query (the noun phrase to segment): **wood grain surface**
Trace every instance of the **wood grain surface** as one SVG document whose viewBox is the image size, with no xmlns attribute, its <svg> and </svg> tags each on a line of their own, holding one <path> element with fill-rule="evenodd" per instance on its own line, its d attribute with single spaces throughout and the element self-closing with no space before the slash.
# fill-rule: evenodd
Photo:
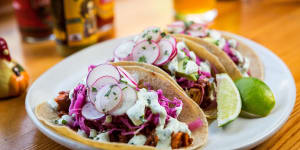
<svg viewBox="0 0 300 150">
<path fill-rule="evenodd" d="M 214 28 L 239 34 L 260 43 L 271 50 L 285 62 L 293 74 L 296 83 L 297 90 L 300 87 L 300 0 L 233 0 L 231 1 L 221 1 L 217 3 L 219 14 L 213 25 Z M 27 115 L 24 107 L 25 95 L 17 98 L 0 100 L 0 150 L 7 150 L 34 149 L 57 150 L 65 150 L 66 148 L 56 143 L 45 136 L 35 127 Z M 122 37 L 137 33 L 147 26 L 154 25 L 164 27 L 173 20 L 172 0 L 116 0 L 115 12 L 116 16 L 115 25 L 115 37 Z M 45 71 L 63 59 L 55 50 L 55 44 L 53 41 L 34 44 L 30 44 L 22 43 L 17 27 L 16 21 L 14 15 L 0 16 L 0 36 L 4 37 L 7 41 L 13 58 L 22 64 L 27 70 L 31 79 L 31 83 L 39 77 Z M 286 124 L 275 134 L 270 138 L 255 148 L 259 150 L 272 149 L 300 149 L 300 95 L 298 90 L 297 91 L 296 102 L 294 109 Z"/>
</svg>

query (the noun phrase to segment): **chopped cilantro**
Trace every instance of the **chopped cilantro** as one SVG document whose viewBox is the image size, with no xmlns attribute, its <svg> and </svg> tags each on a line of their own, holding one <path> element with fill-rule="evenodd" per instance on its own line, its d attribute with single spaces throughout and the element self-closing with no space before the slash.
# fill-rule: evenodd
<svg viewBox="0 0 300 150">
<path fill-rule="evenodd" d="M 144 116 L 145 115 L 143 115 L 139 117 L 139 119 L 142 123 L 143 122 L 145 121 Z"/>
<path fill-rule="evenodd" d="M 141 36 L 144 38 L 145 38 L 147 34 L 146 33 Z"/>
<path fill-rule="evenodd" d="M 151 31 L 154 33 L 158 33 L 158 29 L 155 29 Z"/>
<path fill-rule="evenodd" d="M 183 64 L 183 70 L 185 70 L 186 69 L 187 61 L 184 61 Z"/>
<path fill-rule="evenodd" d="M 96 140 L 99 140 L 101 138 L 97 137 L 96 136 Z"/>
<path fill-rule="evenodd" d="M 92 88 L 92 92 L 97 92 L 97 88 L 93 87 Z"/>
<path fill-rule="evenodd" d="M 146 47 L 144 46 L 141 48 L 144 50 L 146 50 Z"/>
<path fill-rule="evenodd" d="M 55 120 L 54 123 L 57 124 L 58 124 L 58 120 Z"/>
<path fill-rule="evenodd" d="M 108 91 L 105 95 L 105 97 L 108 97 L 109 96 L 111 92 L 113 87 L 117 85 L 111 85 L 109 90 Z"/>
<path fill-rule="evenodd" d="M 198 73 L 196 76 L 195 74 L 196 79 L 198 80 L 200 76 Z"/>
<path fill-rule="evenodd" d="M 164 55 L 168 55 L 168 51 L 166 50 L 165 49 Z"/>
<path fill-rule="evenodd" d="M 115 91 L 114 93 L 113 91 L 113 95 L 116 95 Z"/>
<path fill-rule="evenodd" d="M 122 91 L 126 89 L 127 87 L 127 86 L 123 88 L 122 87 Z"/>
<path fill-rule="evenodd" d="M 129 82 L 122 80 L 119 81 L 126 84 Z"/>
<path fill-rule="evenodd" d="M 166 35 L 165 31 L 164 33 L 163 31 L 160 35 L 162 36 L 160 37 L 165 37 Z"/>
<path fill-rule="evenodd" d="M 152 41 L 152 36 L 148 36 L 147 38 L 147 42 L 148 40 L 149 44 L 153 44 L 152 43 L 151 39 Z"/>
<path fill-rule="evenodd" d="M 62 124 L 66 125 L 67 123 L 67 121 L 66 120 L 62 120 Z"/>
<path fill-rule="evenodd" d="M 138 60 L 138 62 L 142 62 L 146 63 L 146 57 L 145 56 L 141 56 Z"/>
<path fill-rule="evenodd" d="M 219 46 L 219 40 L 217 40 L 216 42 L 215 40 L 215 45 Z"/>
<path fill-rule="evenodd" d="M 151 104 L 151 100 L 149 99 L 147 99 L 148 104 L 150 105 Z"/>
<path fill-rule="evenodd" d="M 119 99 L 118 98 L 117 95 L 114 99 L 115 100 Z"/>
</svg>

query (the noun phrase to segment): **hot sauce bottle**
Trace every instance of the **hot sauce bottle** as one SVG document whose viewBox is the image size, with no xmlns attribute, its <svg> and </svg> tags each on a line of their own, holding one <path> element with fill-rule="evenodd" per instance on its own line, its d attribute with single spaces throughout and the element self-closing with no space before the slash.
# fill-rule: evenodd
<svg viewBox="0 0 300 150">
<path fill-rule="evenodd" d="M 99 18 L 99 13 L 97 13 L 98 9 L 98 5 L 96 5 L 95 0 L 51 0 L 51 10 L 53 18 L 54 24 L 54 32 L 56 39 L 57 46 L 57 50 L 62 54 L 60 55 L 66 56 L 71 54 L 77 51 L 93 44 L 97 43 L 99 39 L 107 34 L 111 29 L 107 30 L 103 30 L 104 25 L 99 23 L 99 19 L 101 16 Z"/>
</svg>

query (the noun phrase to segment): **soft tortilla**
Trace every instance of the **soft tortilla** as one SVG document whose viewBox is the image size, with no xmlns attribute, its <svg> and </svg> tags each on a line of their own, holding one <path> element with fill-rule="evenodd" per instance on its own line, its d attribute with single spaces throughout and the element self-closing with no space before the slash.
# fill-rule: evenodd
<svg viewBox="0 0 300 150">
<path fill-rule="evenodd" d="M 159 73 L 151 71 L 140 66 L 125 66 L 124 64 L 123 68 L 129 72 L 129 73 L 138 75 L 139 79 L 141 79 L 146 82 L 149 82 L 155 90 L 160 89 L 164 90 L 164 94 L 167 98 L 172 99 L 176 97 L 182 100 L 183 104 L 183 108 L 181 113 L 178 118 L 181 121 L 188 123 L 193 121 L 200 117 L 203 122 L 203 126 L 201 128 L 197 129 L 192 132 L 193 144 L 185 149 L 196 149 L 200 147 L 205 144 L 207 140 L 208 130 L 208 124 L 204 114 L 202 110 L 198 106 L 195 102 L 185 95 L 183 91 L 180 90 L 163 75 Z M 39 105 L 35 108 L 35 113 L 38 119 L 47 126 L 56 132 L 66 137 L 71 139 L 96 148 L 116 150 L 121 149 L 127 150 L 150 149 L 155 149 L 154 147 L 146 146 L 135 146 L 127 144 L 122 143 L 110 142 L 100 142 L 85 138 L 77 134 L 76 132 L 65 126 L 59 126 L 53 123 L 55 119 L 58 119 L 56 112 L 52 110 L 50 106 L 46 102 Z M 120 61 L 118 64 L 122 64 Z"/>
<path fill-rule="evenodd" d="M 204 47 L 210 52 L 216 56 L 217 56 L 220 61 L 224 66 L 227 72 L 233 80 L 234 80 L 238 79 L 242 77 L 242 73 L 240 72 L 238 68 L 228 55 L 218 47 L 215 45 L 203 40 L 203 39 L 183 34 L 176 34 L 173 36 L 178 37 L 185 38 L 193 41 Z M 236 39 L 234 40 L 237 40 L 239 44 L 237 48 L 237 50 L 242 53 L 241 54 L 249 59 L 250 59 L 250 68 L 251 76 L 258 78 L 262 80 L 264 79 L 263 67 L 262 63 L 254 51 L 249 47 L 240 41 Z M 227 34 L 222 32 L 222 36 L 226 39 L 234 39 Z"/>
</svg>

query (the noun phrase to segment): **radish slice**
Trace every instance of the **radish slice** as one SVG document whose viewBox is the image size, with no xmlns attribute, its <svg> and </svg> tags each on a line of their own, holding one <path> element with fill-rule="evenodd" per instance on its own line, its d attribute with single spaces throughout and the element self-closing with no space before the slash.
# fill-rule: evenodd
<svg viewBox="0 0 300 150">
<path fill-rule="evenodd" d="M 204 31 L 198 30 L 189 30 L 187 31 L 188 35 L 195 37 L 204 37 L 208 34 Z"/>
<path fill-rule="evenodd" d="M 114 52 L 115 57 L 116 57 L 121 60 L 130 60 L 130 58 L 134 45 L 135 47 L 135 42 L 131 41 L 125 41 L 127 42 L 123 43 L 116 48 Z"/>
<path fill-rule="evenodd" d="M 170 60 L 171 62 L 174 58 L 175 57 L 177 56 L 178 50 L 176 44 L 173 52 L 170 58 Z M 176 43 L 177 45 L 177 42 Z"/>
<path fill-rule="evenodd" d="M 147 28 L 140 34 L 138 39 L 137 42 L 143 41 L 146 40 L 151 40 L 157 42 L 161 39 L 161 31 L 159 27 L 149 27 Z"/>
<path fill-rule="evenodd" d="M 176 47 L 176 43 L 177 43 L 175 38 L 173 36 L 167 35 L 163 38 L 162 37 L 162 41 L 164 39 L 170 41 L 174 47 Z"/>
<path fill-rule="evenodd" d="M 145 40 L 136 44 L 136 45 L 133 50 L 132 56 L 134 61 L 142 62 L 150 64 L 154 63 L 158 58 L 159 56 L 160 51 L 159 46 L 153 41 L 149 41 Z"/>
<path fill-rule="evenodd" d="M 90 101 L 94 102 L 96 101 L 96 97 L 98 90 L 99 90 L 104 86 L 108 84 L 117 84 L 119 83 L 114 77 L 110 76 L 103 76 L 99 78 L 91 85 L 91 86 L 88 91 L 89 91 L 89 92 L 88 96 Z"/>
<path fill-rule="evenodd" d="M 167 27 L 167 31 L 173 33 L 183 33 L 185 31 L 185 27 L 183 23 L 183 25 L 170 24 L 172 25 L 168 25 Z"/>
<path fill-rule="evenodd" d="M 97 110 L 102 113 L 108 113 L 112 111 L 117 108 L 120 104 L 122 99 L 122 90 L 119 85 L 115 84 L 108 84 L 104 86 L 97 92 L 95 104 Z"/>
<path fill-rule="evenodd" d="M 97 66 L 90 71 L 87 77 L 86 82 L 87 86 L 90 87 L 91 87 L 91 86 L 99 77 L 106 76 L 110 76 L 114 77 L 118 82 L 120 79 L 120 74 L 118 70 L 117 70 L 115 66 L 108 64 L 101 64 Z"/>
<path fill-rule="evenodd" d="M 120 115 L 125 114 L 128 109 L 134 105 L 137 99 L 137 97 L 136 90 L 133 88 L 125 84 L 120 84 L 120 86 L 122 90 L 122 99 L 123 99 L 121 103 L 120 107 L 119 107 L 115 110 L 112 112 L 110 113 L 113 115 Z"/>
<path fill-rule="evenodd" d="M 131 74 L 126 71 L 126 70 L 121 67 L 117 67 L 117 68 L 119 71 L 122 77 L 124 77 L 125 81 L 126 82 L 128 82 L 126 83 L 135 88 L 139 87 L 138 86 L 138 85 L 136 81 L 131 75 Z"/>
<path fill-rule="evenodd" d="M 203 24 L 193 24 L 189 26 L 189 29 L 193 30 L 197 30 L 199 31 L 203 30 L 202 31 L 206 29 L 206 26 Z"/>
<path fill-rule="evenodd" d="M 171 26 L 180 26 L 184 27 L 185 25 L 183 21 L 176 21 L 172 23 Z"/>
<path fill-rule="evenodd" d="M 158 59 L 154 64 L 159 66 L 164 64 L 168 62 L 170 58 L 171 57 L 174 50 L 174 48 L 172 44 L 172 43 L 167 40 L 160 40 L 160 42 L 158 44 L 160 48 L 160 55 Z"/>
<path fill-rule="evenodd" d="M 93 103 L 89 102 L 85 104 L 82 108 L 82 113 L 83 117 L 84 117 L 89 120 L 93 120 L 101 118 L 103 115 L 104 117 L 104 114 L 99 112 L 95 107 Z"/>
</svg>

